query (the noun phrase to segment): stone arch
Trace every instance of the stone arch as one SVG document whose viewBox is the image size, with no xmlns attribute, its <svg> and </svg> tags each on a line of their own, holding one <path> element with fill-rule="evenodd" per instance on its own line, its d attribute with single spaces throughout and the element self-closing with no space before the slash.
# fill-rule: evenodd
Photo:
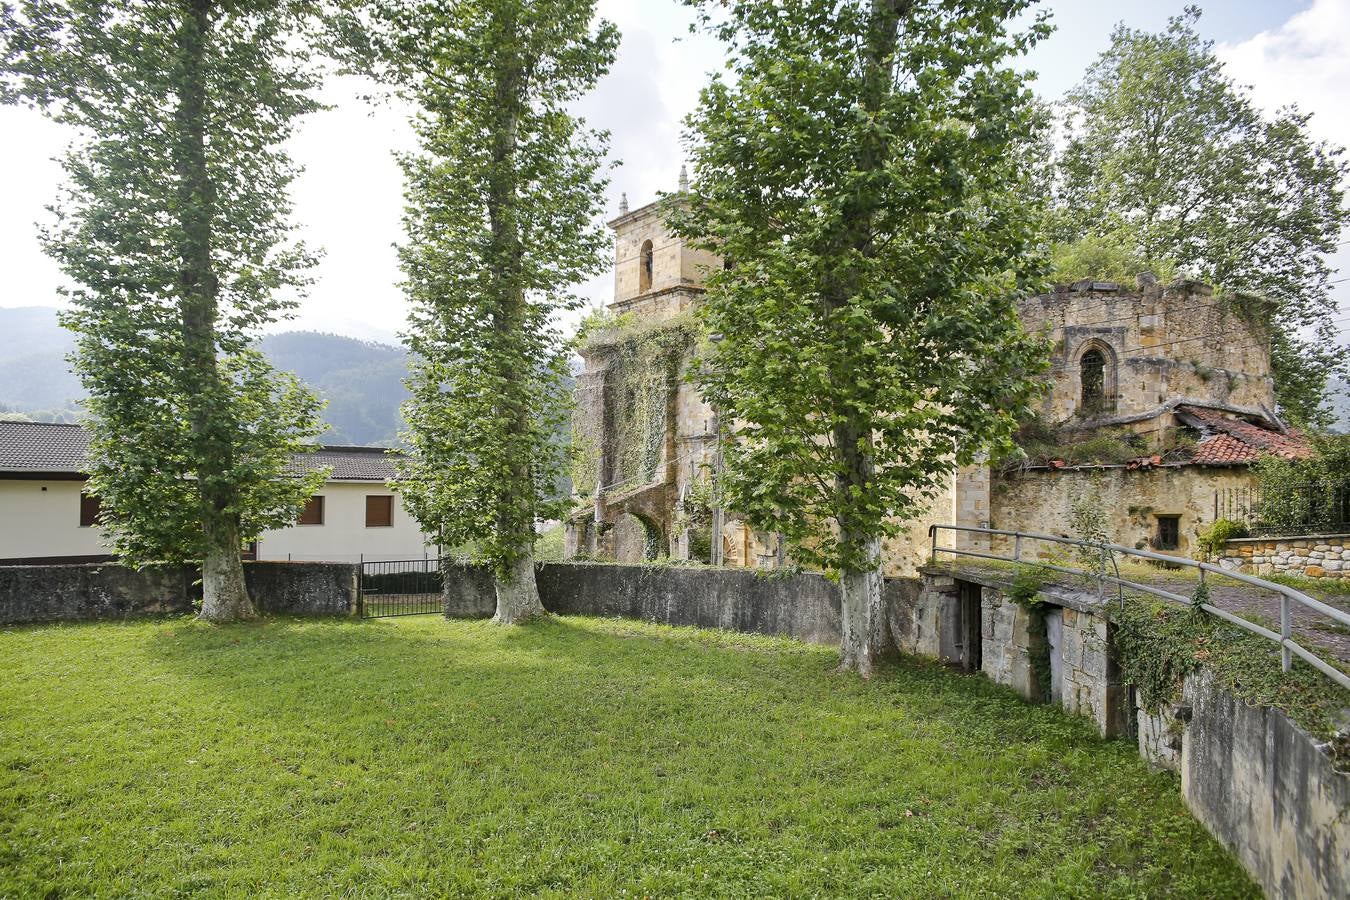
<svg viewBox="0 0 1350 900">
<path fill-rule="evenodd" d="M 645 293 L 651 290 L 653 280 L 654 258 L 653 242 L 649 239 L 642 242 L 639 258 L 640 267 L 639 276 L 639 293 Z"/>
<path fill-rule="evenodd" d="M 623 511 L 614 523 L 612 540 L 615 560 L 622 563 L 638 563 L 654 560 L 670 554 L 662 528 L 651 519 L 639 512 L 630 508 Z"/>
<path fill-rule="evenodd" d="M 1076 368 L 1077 378 L 1078 410 L 1081 415 L 1089 416 L 1115 412 L 1118 387 L 1118 365 L 1115 351 L 1105 342 L 1094 338 L 1084 343 L 1079 349 Z"/>
</svg>

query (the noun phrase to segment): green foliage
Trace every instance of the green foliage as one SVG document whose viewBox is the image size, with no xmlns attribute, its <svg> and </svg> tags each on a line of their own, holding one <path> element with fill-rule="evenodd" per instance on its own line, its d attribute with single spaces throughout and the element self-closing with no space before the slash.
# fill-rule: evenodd
<svg viewBox="0 0 1350 900">
<path fill-rule="evenodd" d="M 1039 416 L 1030 416 L 1020 424 L 1014 436 L 1014 449 L 998 458 L 998 465 L 1007 471 L 1026 465 L 1046 465 L 1057 460 L 1071 466 L 1106 465 L 1120 465 L 1150 452 L 1144 436 L 1118 428 L 1056 428 Z"/>
<path fill-rule="evenodd" d="M 610 483 L 604 487 L 622 492 L 654 481 L 666 433 L 668 405 L 672 392 L 678 388 L 680 370 L 699 338 L 698 322 L 688 313 L 668 320 L 635 322 L 626 315 L 604 319 L 605 326 L 587 328 L 588 353 L 603 353 L 607 360 L 607 383 L 613 394 L 610 408 L 613 415 L 609 463 Z M 581 454 L 575 463 L 573 479 L 576 485 L 594 485 L 596 458 L 593 451 Z M 582 497 L 594 491 L 580 491 Z"/>
<path fill-rule="evenodd" d="M 1100 488 L 1095 478 L 1087 486 L 1079 488 L 1070 505 L 1070 529 L 1075 538 L 1097 544 L 1107 544 L 1110 538 L 1107 529 L 1107 517 L 1101 497 Z M 1095 577 L 1107 576 L 1111 561 L 1110 552 L 1097 547 L 1073 546 L 1078 569 Z"/>
<path fill-rule="evenodd" d="M 1051 277 L 1055 282 L 1070 283 L 1085 279 L 1115 282 L 1127 288 L 1134 287 L 1136 276 L 1150 271 L 1162 281 L 1169 281 L 1176 276 L 1175 265 L 1168 260 L 1147 261 L 1141 258 L 1135 245 L 1119 232 L 1084 234 L 1074 240 L 1055 243 L 1051 248 Z"/>
<path fill-rule="evenodd" d="M 1335 735 L 1338 721 L 1350 697 L 1323 674 L 1296 659 L 1291 673 L 1282 673 L 1278 648 L 1269 640 L 1211 617 L 1197 608 L 1206 596 L 1197 588 L 1196 601 L 1189 609 L 1150 598 L 1131 597 L 1111 614 L 1116 626 L 1114 640 L 1123 681 L 1136 687 L 1141 704 L 1151 712 L 1178 698 L 1183 677 L 1203 665 L 1215 674 L 1219 684 L 1250 705 L 1273 706 L 1287 712 L 1293 720 L 1321 740 Z M 1338 766 L 1350 765 L 1350 757 L 1337 757 Z"/>
<path fill-rule="evenodd" d="M 1251 101 L 1249 91 L 1229 79 L 1211 46 L 1196 31 L 1200 11 L 1191 6 L 1159 34 L 1117 26 L 1109 49 L 1102 53 L 1067 100 L 1070 140 L 1057 162 L 1055 237 L 1061 247 L 1056 260 L 1063 266 L 1125 273 L 1130 269 L 1185 270 L 1224 288 L 1268 299 L 1273 312 L 1273 362 L 1281 408 L 1300 421 L 1317 421 L 1328 375 L 1345 372 L 1346 352 L 1339 340 L 1328 259 L 1350 219 L 1341 188 L 1347 169 L 1342 148 L 1314 141 L 1308 134 L 1308 115 L 1288 107 L 1269 119 Z"/>
<path fill-rule="evenodd" d="M 1230 853 L 1187 812 L 1173 777 L 1151 771 L 1128 742 L 1099 740 L 1090 722 L 1022 701 L 1009 690 L 932 663 L 907 660 L 866 683 L 830 674 L 835 650 L 778 638 L 578 617 L 556 618 L 519 631 L 431 616 L 360 622 L 280 620 L 214 630 L 181 620 L 18 628 L 0 636 L 6 676 L 0 681 L 0 828 L 4 829 L 1 896 L 396 896 L 422 891 L 454 896 L 803 896 L 1254 897 L 1260 894 Z"/>
<path fill-rule="evenodd" d="M 1123 682 L 1135 686 L 1140 704 L 1149 712 L 1157 712 L 1161 706 L 1174 700 L 1179 694 L 1183 678 L 1200 666 L 1196 651 L 1209 643 L 1211 630 L 1208 619 L 1189 610 L 1137 598 L 1132 598 L 1113 613 L 1116 626 L 1114 637 L 1115 648 Z"/>
<path fill-rule="evenodd" d="M 609 240 L 596 220 L 603 203 L 605 135 L 589 129 L 570 110 L 611 65 L 619 35 L 603 20 L 593 32 L 594 0 L 461 0 L 380 0 L 356 8 L 347 34 L 358 38 L 358 64 L 383 78 L 419 110 L 414 122 L 420 149 L 400 157 L 406 180 L 405 242 L 399 252 L 413 311 L 406 337 L 413 356 L 404 411 L 408 457 L 400 464 L 399 489 L 422 528 L 452 544 L 470 543 L 504 582 L 531 552 L 535 520 L 560 517 L 565 500 L 556 489 L 568 454 L 554 439 L 567 422 L 570 349 L 558 327 L 558 314 L 582 305 L 571 287 L 603 269 Z"/>
<path fill-rule="evenodd" d="M 727 501 L 758 529 L 786 535 L 796 559 L 808 566 L 857 573 L 876 570 L 876 544 L 922 513 L 954 467 L 971 463 L 982 451 L 1007 447 L 1017 417 L 1028 411 L 1046 365 L 1044 345 L 1023 331 L 1016 301 L 1042 286 L 1038 209 L 1031 204 L 1032 145 L 1040 117 L 1014 60 L 1046 32 L 1039 22 L 1015 34 L 1007 24 L 1030 4 L 987 0 L 960 5 L 809 1 L 785 5 L 745 2 L 696 4 L 710 11 L 703 21 L 729 45 L 728 73 L 714 77 L 689 121 L 694 180 L 688 208 L 674 216 L 674 227 L 688 240 L 732 262 L 710 273 L 702 315 L 710 340 L 702 359 L 701 389 L 725 422 L 736 423 L 725 448 Z"/>
<path fill-rule="evenodd" d="M 1201 552 L 1203 560 L 1209 560 L 1220 556 L 1228 541 L 1235 538 L 1245 537 L 1248 533 L 1246 526 L 1241 523 L 1228 519 L 1220 518 L 1199 530 L 1198 534 L 1197 547 Z"/>
<path fill-rule="evenodd" d="M 565 525 L 557 524 L 540 533 L 534 545 L 534 556 L 537 561 L 559 561 L 563 560 L 565 537 Z"/>
<path fill-rule="evenodd" d="M 68 179 L 53 229 L 44 233 L 45 248 L 73 282 L 63 323 L 78 334 L 75 367 L 87 392 L 91 487 L 102 499 L 108 538 L 117 553 L 133 564 L 214 560 L 238 574 L 239 545 L 265 530 L 290 524 L 325 473 L 290 478 L 290 459 L 319 433 L 318 401 L 293 378 L 276 374 L 251 344 L 265 326 L 289 314 L 313 258 L 293 238 L 287 189 L 296 172 L 282 148 L 299 116 L 318 108 L 310 95 L 317 82 L 303 35 L 313 22 L 314 8 L 305 3 L 56 4 L 27 0 L 0 9 L 0 99 L 32 103 L 85 136 L 62 160 Z"/>
<path fill-rule="evenodd" d="M 1350 435 L 1316 434 L 1311 437 L 1313 456 L 1295 461 L 1266 454 L 1252 466 L 1259 483 L 1259 504 L 1253 511 L 1256 529 L 1260 532 L 1274 534 L 1318 533 L 1334 528 L 1344 517 L 1337 501 L 1350 487 Z"/>
<path fill-rule="evenodd" d="M 1015 568 L 1012 584 L 1009 589 L 1009 596 L 1016 603 L 1029 609 L 1039 609 L 1046 604 L 1040 593 L 1041 588 L 1052 581 L 1052 571 L 1036 565 L 1020 565 Z"/>
</svg>

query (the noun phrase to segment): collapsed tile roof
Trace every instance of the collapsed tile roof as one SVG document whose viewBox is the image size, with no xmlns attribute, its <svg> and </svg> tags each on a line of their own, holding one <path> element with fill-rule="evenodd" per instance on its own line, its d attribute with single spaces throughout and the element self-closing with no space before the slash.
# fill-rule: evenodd
<svg viewBox="0 0 1350 900">
<path fill-rule="evenodd" d="M 0 421 L 0 476 L 32 476 L 79 477 L 85 469 L 88 451 L 88 434 L 80 425 Z M 322 446 L 313 451 L 295 455 L 287 468 L 288 474 L 298 475 L 318 469 L 331 468 L 329 481 L 384 482 L 394 478 L 394 454 L 381 447 Z"/>
<path fill-rule="evenodd" d="M 1289 460 L 1308 458 L 1312 451 L 1306 439 L 1297 432 L 1281 430 L 1271 423 L 1224 413 L 1218 410 L 1188 405 L 1176 407 L 1176 415 L 1185 424 L 1199 431 L 1201 436 L 1191 456 L 1190 462 L 1202 465 L 1238 465 L 1256 462 L 1262 455 L 1272 455 Z"/>
</svg>

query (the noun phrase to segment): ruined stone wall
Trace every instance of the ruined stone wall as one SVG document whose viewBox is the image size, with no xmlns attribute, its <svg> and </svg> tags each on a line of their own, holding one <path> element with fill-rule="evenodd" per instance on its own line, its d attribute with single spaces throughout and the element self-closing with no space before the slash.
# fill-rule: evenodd
<svg viewBox="0 0 1350 900">
<path fill-rule="evenodd" d="M 1262 576 L 1281 574 L 1336 580 L 1350 578 L 1350 534 L 1333 534 L 1270 538 L 1245 538 L 1228 540 L 1218 564 L 1237 571 Z"/>
<path fill-rule="evenodd" d="M 1112 283 L 1082 283 L 1023 301 L 1020 311 L 1028 331 L 1046 333 L 1052 344 L 1051 388 L 1041 411 L 1049 421 L 1141 414 L 1177 398 L 1236 406 L 1273 415 L 1274 405 L 1267 330 L 1260 322 L 1261 312 L 1242 313 L 1238 308 L 1252 303 L 1216 296 L 1210 286 L 1195 282 L 1180 282 L 1166 286 L 1154 283 L 1128 293 Z M 1081 410 L 1082 386 L 1080 363 L 1084 354 L 1095 347 L 1106 357 L 1105 408 L 1095 412 Z"/>
<path fill-rule="evenodd" d="M 1195 553 L 1198 530 L 1214 521 L 1214 497 L 1216 490 L 1252 486 L 1255 477 L 1244 467 L 1166 466 L 1130 470 L 1123 466 L 1107 466 L 1076 469 L 1029 469 L 995 476 L 991 493 L 991 520 L 993 528 L 1071 535 L 1071 506 L 1080 497 L 1089 498 L 1104 511 L 1109 541 L 1146 550 L 1158 532 L 1158 516 L 1179 516 L 1179 547 L 1174 552 L 1187 557 Z M 1003 554 L 1011 551 L 1011 541 L 1001 538 L 994 544 Z"/>
<path fill-rule="evenodd" d="M 1152 764 L 1180 773 L 1182 797 L 1195 817 L 1230 849 L 1271 897 L 1343 897 L 1350 878 L 1350 774 L 1339 772 L 1322 747 L 1277 709 L 1245 705 L 1221 687 L 1209 671 L 1201 670 L 1185 677 L 1180 697 L 1156 711 L 1138 710 L 1140 751 Z"/>
</svg>

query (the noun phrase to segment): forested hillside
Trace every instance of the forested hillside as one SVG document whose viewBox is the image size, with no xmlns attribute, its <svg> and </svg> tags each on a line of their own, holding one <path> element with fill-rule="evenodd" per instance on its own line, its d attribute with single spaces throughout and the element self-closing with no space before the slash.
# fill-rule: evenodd
<svg viewBox="0 0 1350 900">
<path fill-rule="evenodd" d="M 260 348 L 278 368 L 295 373 L 329 402 L 323 417 L 331 427 L 321 440 L 330 444 L 393 445 L 400 425 L 398 407 L 407 394 L 401 383 L 405 369 L 404 348 L 315 332 L 286 332 L 265 337 Z M 56 310 L 48 307 L 0 308 L 0 414 L 18 412 L 43 421 L 74 421 L 75 407 L 83 392 L 64 357 L 73 349 L 72 335 L 58 324 Z"/>
</svg>

